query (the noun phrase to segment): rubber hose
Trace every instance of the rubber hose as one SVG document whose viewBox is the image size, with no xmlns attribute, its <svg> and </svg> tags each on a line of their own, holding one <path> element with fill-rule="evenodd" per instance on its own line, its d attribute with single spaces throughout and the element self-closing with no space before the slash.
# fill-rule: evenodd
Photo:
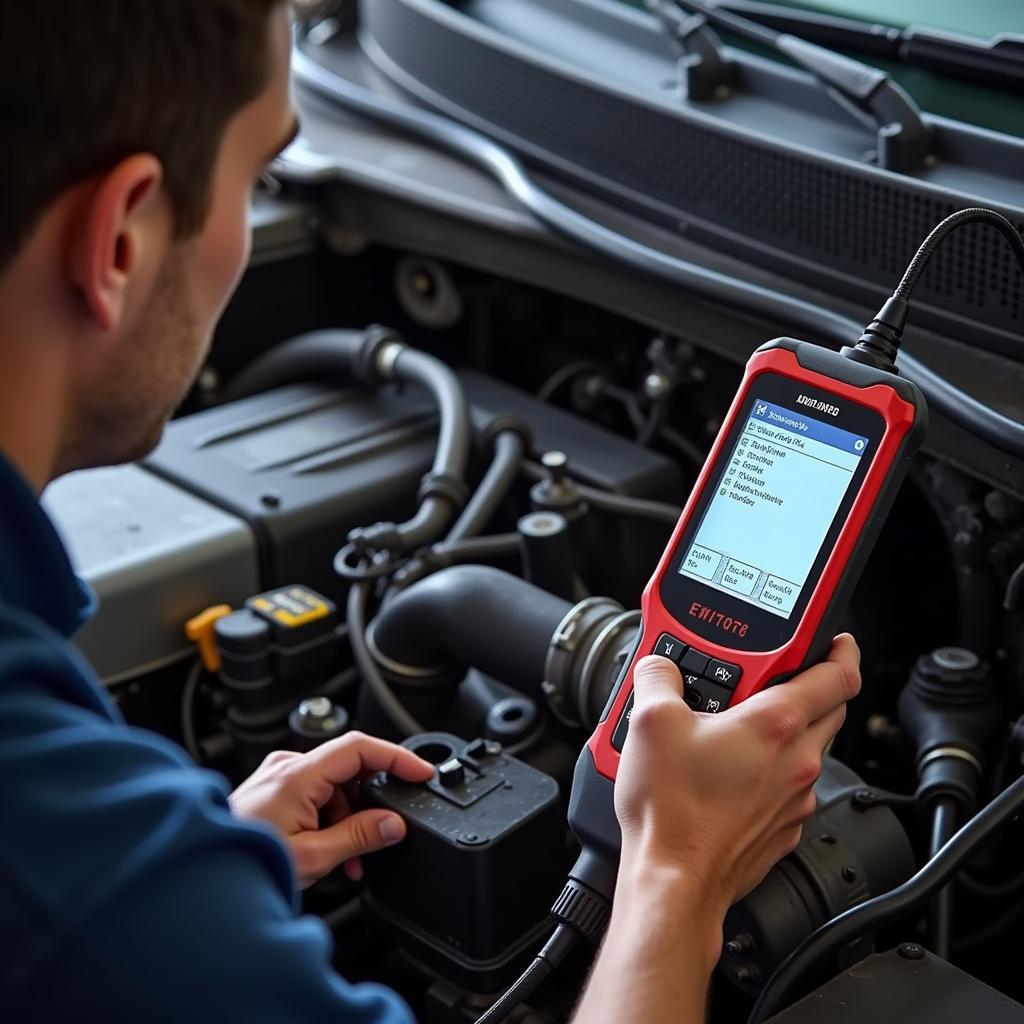
<svg viewBox="0 0 1024 1024">
<path fill-rule="evenodd" d="M 929 909 L 928 933 L 929 937 L 929 948 L 939 957 L 948 960 L 950 956 L 953 930 L 953 906 L 954 888 L 951 882 L 936 894 Z M 955 833 L 960 816 L 959 803 L 949 797 L 936 800 L 933 812 L 929 856 L 933 858 Z"/>
<path fill-rule="evenodd" d="M 482 481 L 449 533 L 445 543 L 453 543 L 478 535 L 488 524 L 519 475 L 525 452 L 525 443 L 517 431 L 503 431 L 495 438 L 493 459 Z"/>
<path fill-rule="evenodd" d="M 438 359 L 418 350 L 404 347 L 393 364 L 394 379 L 423 385 L 431 392 L 438 406 L 439 418 L 439 435 L 432 470 L 434 477 L 444 478 L 464 487 L 473 435 L 468 405 L 463 388 L 453 371 Z M 428 495 L 423 499 L 415 516 L 407 522 L 396 527 L 398 546 L 402 551 L 413 551 L 435 541 L 443 534 L 459 507 L 457 502 L 446 496 Z"/>
<path fill-rule="evenodd" d="M 439 434 L 431 475 L 444 482 L 441 494 L 426 493 L 415 515 L 403 525 L 381 524 L 363 532 L 382 547 L 408 552 L 433 542 L 443 534 L 460 505 L 473 435 L 468 404 L 458 376 L 439 359 L 406 345 L 396 336 L 386 336 L 379 327 L 363 331 L 334 330 L 309 333 L 276 346 L 243 371 L 228 389 L 228 398 L 233 400 L 298 381 L 315 380 L 330 374 L 348 373 L 364 381 L 382 382 L 392 380 L 418 384 L 429 390 L 438 408 Z M 384 345 L 396 345 L 397 352 L 390 366 L 370 365 L 370 358 Z"/>
<path fill-rule="evenodd" d="M 352 330 L 329 330 L 309 333 L 279 344 L 258 358 L 235 377 L 226 388 L 225 397 L 227 401 L 234 401 L 275 388 L 294 383 L 317 380 L 325 375 L 338 374 L 355 374 L 368 339 L 367 332 Z"/>
<path fill-rule="evenodd" d="M 384 599 L 384 603 L 388 603 L 400 592 L 412 586 L 428 576 L 455 565 L 470 563 L 486 562 L 521 555 L 521 539 L 518 532 L 480 537 L 471 537 L 457 542 L 443 541 L 403 566 L 393 578 L 392 583 Z"/>
<path fill-rule="evenodd" d="M 546 660 L 552 636 L 573 605 L 499 569 L 469 564 L 442 570 L 401 592 L 380 611 L 372 626 L 372 642 L 378 652 L 395 664 L 417 670 L 415 676 L 434 669 L 440 672 L 456 666 L 472 667 L 497 678 L 528 695 L 540 698 Z"/>
</svg>

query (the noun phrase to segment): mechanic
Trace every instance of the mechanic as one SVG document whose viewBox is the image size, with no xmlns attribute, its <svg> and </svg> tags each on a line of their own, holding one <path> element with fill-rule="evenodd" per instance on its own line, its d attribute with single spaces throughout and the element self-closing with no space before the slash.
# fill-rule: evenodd
<svg viewBox="0 0 1024 1024">
<path fill-rule="evenodd" d="M 358 880 L 362 856 L 403 839 L 404 822 L 385 811 L 352 811 L 341 785 L 383 768 L 413 782 L 427 779 L 432 767 L 393 744 L 352 733 L 309 754 L 276 753 L 232 795 L 220 777 L 194 767 L 174 743 L 127 726 L 69 640 L 91 607 L 37 498 L 51 480 L 74 469 L 131 461 L 149 453 L 204 360 L 215 324 L 246 263 L 252 186 L 298 130 L 289 87 L 289 10 L 282 0 L 6 0 L 0 7 L 0 114 L 4 132 L 0 236 L 0 1018 L 11 1021 L 267 1021 L 396 1022 L 410 1020 L 402 1001 L 378 985 L 350 986 L 330 969 L 331 938 L 321 921 L 296 915 L 296 891 L 339 865 Z M 582 1022 L 700 1022 L 726 908 L 796 845 L 825 749 L 859 686 L 858 650 L 848 636 L 837 639 L 828 662 L 719 716 L 696 716 L 681 700 L 681 677 L 670 662 L 647 658 L 636 673 L 636 706 L 616 790 L 624 844 L 611 928 L 576 1019 Z"/>
</svg>

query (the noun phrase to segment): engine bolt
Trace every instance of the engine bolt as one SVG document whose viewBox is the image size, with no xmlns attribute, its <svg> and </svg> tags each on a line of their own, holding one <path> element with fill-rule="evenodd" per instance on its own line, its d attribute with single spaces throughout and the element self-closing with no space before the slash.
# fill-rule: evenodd
<svg viewBox="0 0 1024 1024">
<path fill-rule="evenodd" d="M 299 706 L 300 713 L 305 717 L 320 719 L 327 717 L 332 713 L 333 709 L 331 701 L 327 697 L 319 696 L 302 701 Z"/>
<path fill-rule="evenodd" d="M 925 951 L 923 947 L 916 943 L 908 943 L 901 944 L 898 948 L 898 955 L 904 959 L 913 960 L 920 960 L 925 958 Z"/>
<path fill-rule="evenodd" d="M 726 953 L 730 955 L 737 955 L 748 952 L 753 950 L 755 943 L 753 937 L 747 933 L 741 933 L 726 942 L 724 948 Z"/>
<path fill-rule="evenodd" d="M 736 970 L 736 978 L 739 983 L 744 984 L 755 984 L 759 979 L 759 972 L 756 966 L 752 964 L 744 964 Z"/>
<path fill-rule="evenodd" d="M 842 876 L 845 881 L 852 884 L 857 878 L 857 872 L 855 867 L 851 865 L 847 865 L 842 868 Z"/>
<path fill-rule="evenodd" d="M 672 388 L 672 382 L 664 373 L 656 372 L 652 372 L 645 379 L 643 387 L 645 395 L 650 399 L 656 401 L 662 398 L 670 392 Z"/>
</svg>

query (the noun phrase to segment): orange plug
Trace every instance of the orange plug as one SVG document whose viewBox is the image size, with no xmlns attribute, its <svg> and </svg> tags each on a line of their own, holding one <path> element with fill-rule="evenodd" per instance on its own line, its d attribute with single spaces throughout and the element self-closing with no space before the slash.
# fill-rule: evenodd
<svg viewBox="0 0 1024 1024">
<path fill-rule="evenodd" d="M 234 611 L 229 605 L 219 605 L 207 609 L 187 622 L 185 626 L 185 636 L 196 645 L 201 659 L 206 670 L 211 673 L 217 673 L 221 667 L 221 657 L 216 645 L 215 626 L 216 622 Z"/>
</svg>

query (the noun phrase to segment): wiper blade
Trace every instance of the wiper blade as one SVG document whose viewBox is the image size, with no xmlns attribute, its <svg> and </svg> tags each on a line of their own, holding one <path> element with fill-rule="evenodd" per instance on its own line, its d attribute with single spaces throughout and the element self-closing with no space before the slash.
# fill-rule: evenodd
<svg viewBox="0 0 1024 1024">
<path fill-rule="evenodd" d="M 1024 84 L 1024 35 L 1003 34 L 989 41 L 973 41 L 939 30 L 912 26 L 904 31 L 901 59 L 928 67 L 981 84 L 1018 89 Z"/>
<path fill-rule="evenodd" d="M 863 123 L 877 131 L 876 159 L 880 167 L 905 173 L 919 170 L 931 160 L 931 134 L 913 100 L 886 72 L 842 55 L 799 36 L 763 25 L 707 0 L 645 0 L 647 8 L 658 17 L 674 45 L 686 51 L 688 81 L 701 80 L 704 99 L 709 91 L 707 79 L 720 71 L 708 66 L 702 80 L 693 65 L 700 62 L 709 48 L 714 49 L 716 62 L 722 68 L 729 68 L 719 52 L 717 38 L 702 25 L 682 13 L 698 16 L 706 24 L 725 30 L 782 54 L 812 74 L 841 106 Z M 728 76 L 722 72 L 721 85 L 728 88 Z"/>
<path fill-rule="evenodd" d="M 847 49 L 933 69 L 947 75 L 991 87 L 1017 89 L 1024 85 L 1024 35 L 1006 33 L 989 40 L 973 39 L 950 32 L 922 26 L 910 26 L 904 29 L 772 4 L 756 0 L 717 0 L 716 6 L 772 29 L 793 34 L 822 45 Z"/>
</svg>

